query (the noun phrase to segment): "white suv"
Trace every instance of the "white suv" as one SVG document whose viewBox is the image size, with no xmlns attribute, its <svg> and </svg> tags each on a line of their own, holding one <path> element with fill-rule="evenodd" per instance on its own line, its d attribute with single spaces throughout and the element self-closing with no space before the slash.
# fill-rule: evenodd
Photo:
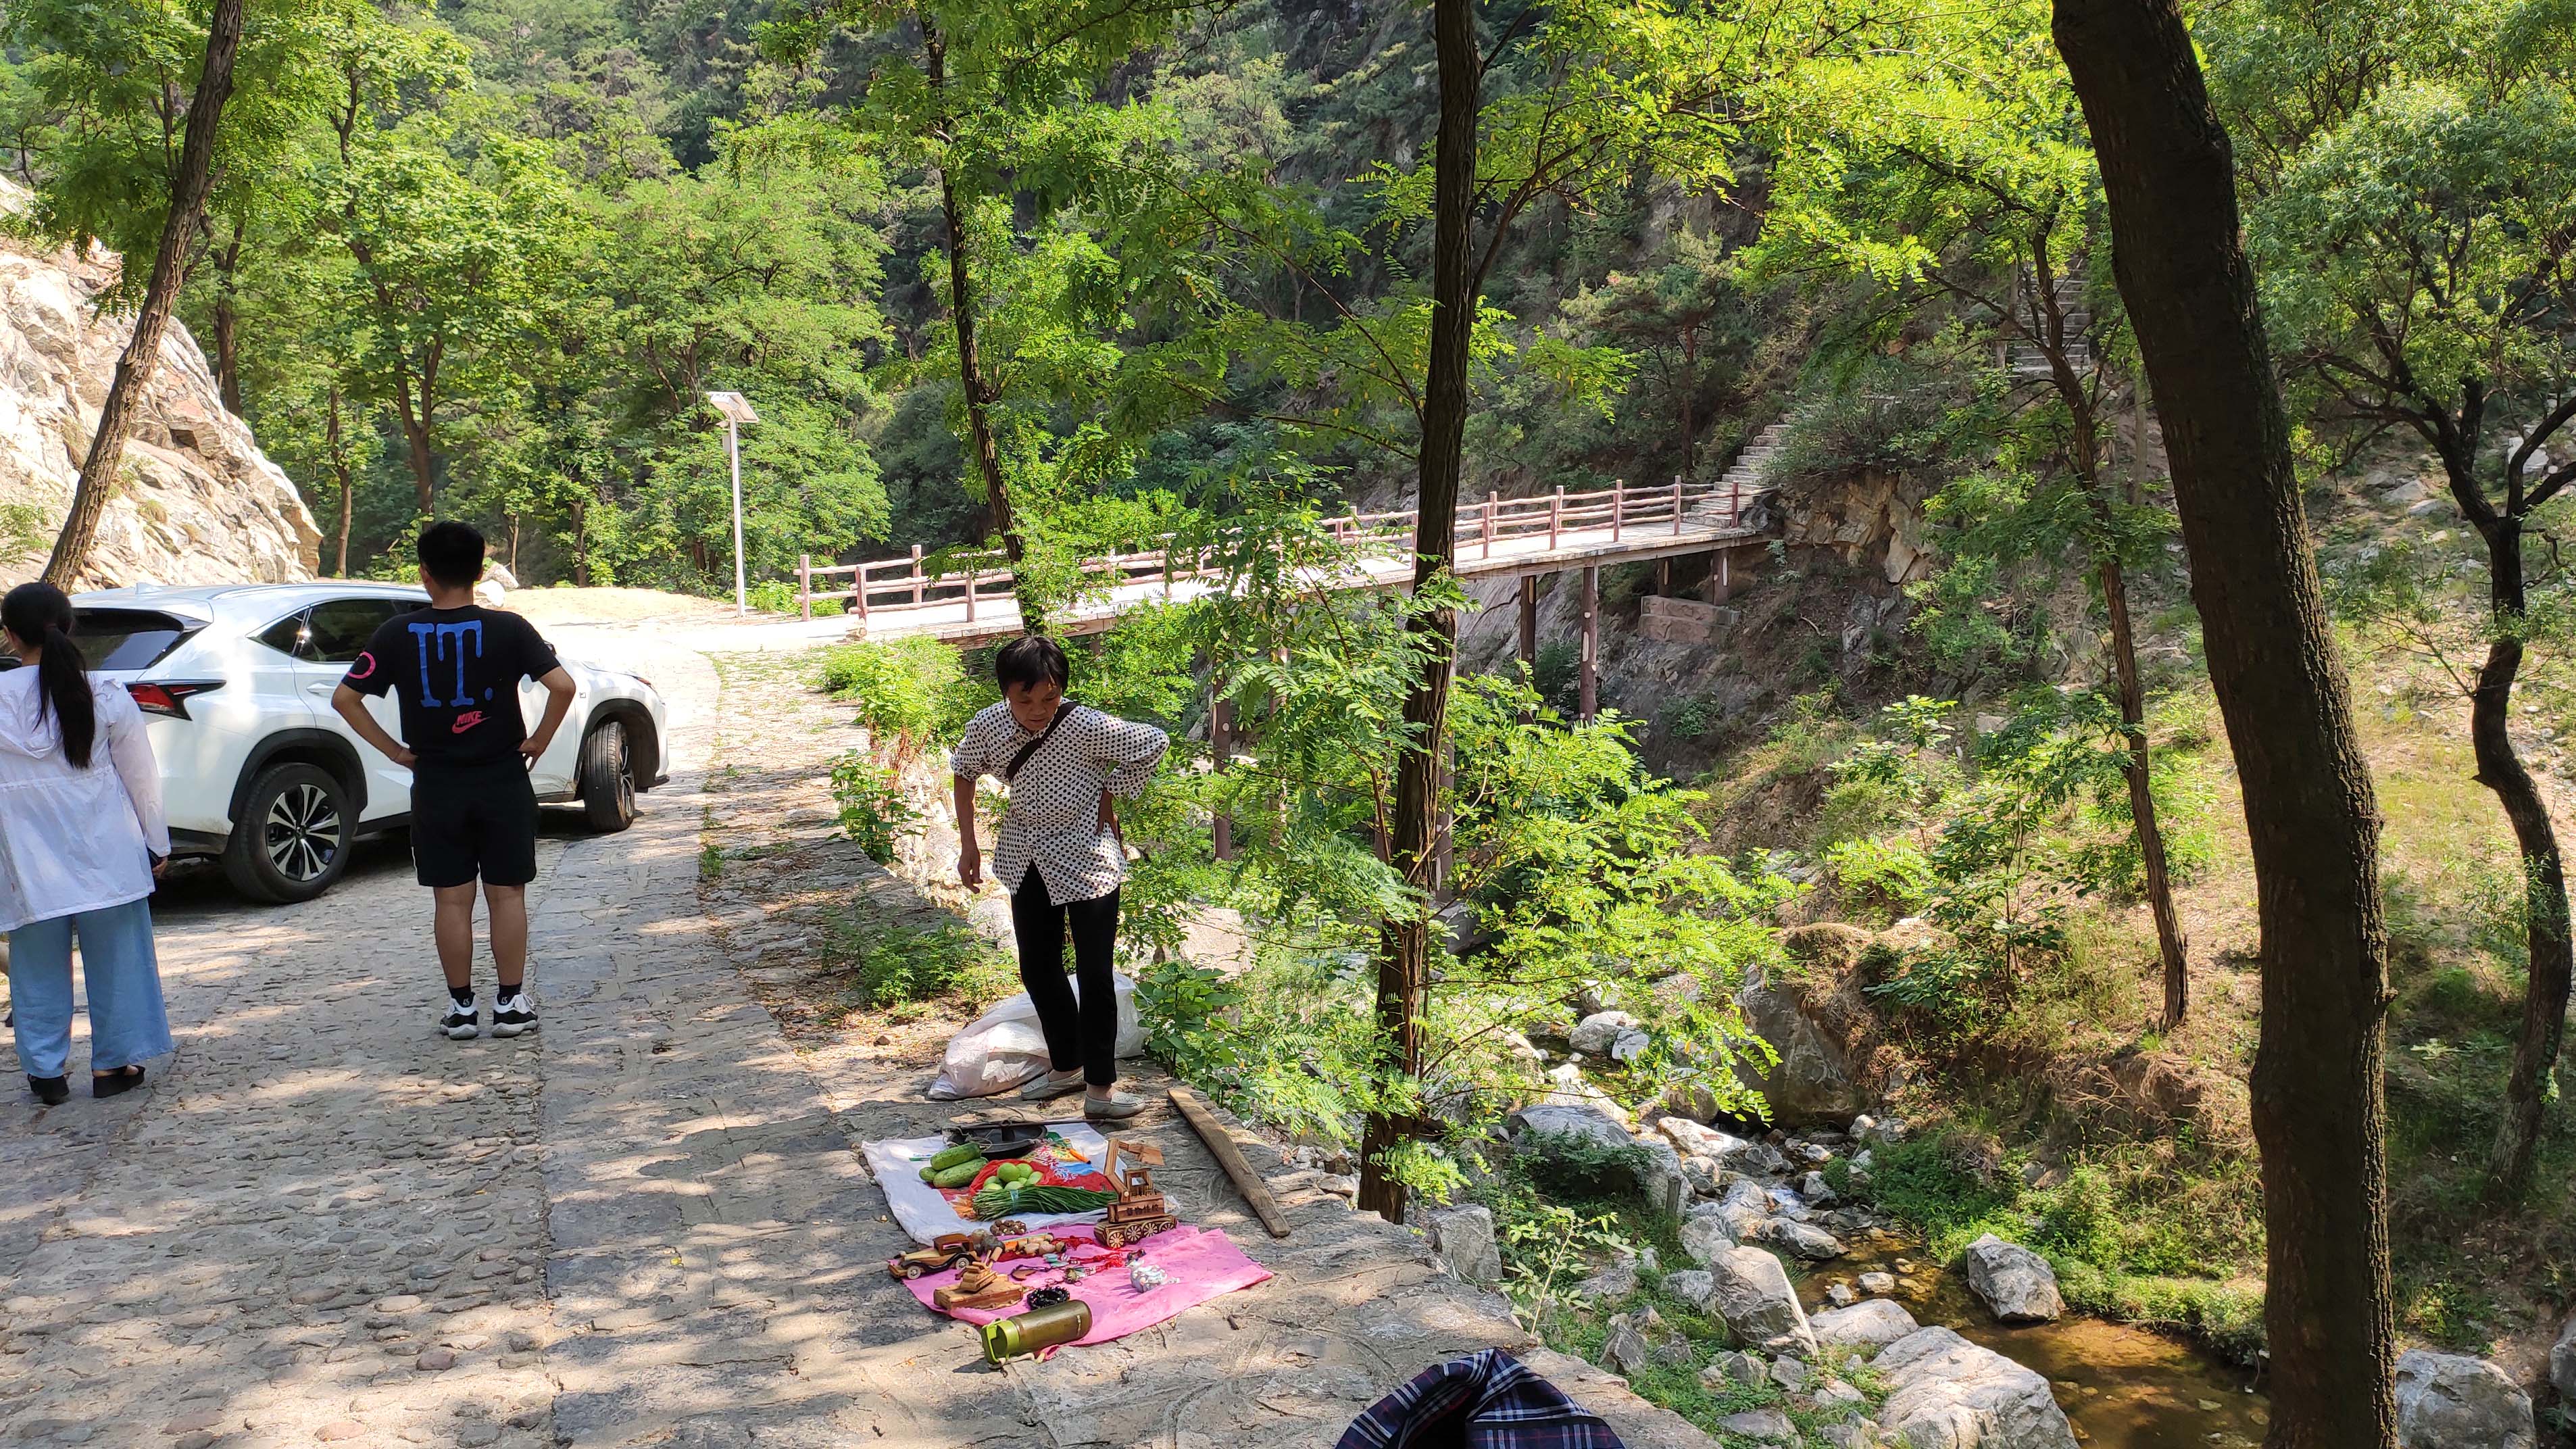
<svg viewBox="0 0 2576 1449">
<path fill-rule="evenodd" d="M 217 856 L 235 888 L 257 899 L 292 902 L 320 895 L 341 875 L 354 841 L 405 827 L 410 807 L 411 774 L 362 742 L 329 703 L 348 665 L 383 622 L 428 603 L 417 587 L 329 580 L 310 584 L 162 588 L 149 585 L 77 595 L 75 641 L 95 673 L 125 682 L 149 722 L 175 854 Z M 637 676 L 565 659 L 577 690 L 565 725 L 531 772 L 540 802 L 578 804 L 593 829 L 616 832 L 633 822 L 636 792 L 663 782 L 664 703 L 652 684 Z M 522 715 L 532 723 L 542 712 L 544 691 L 532 681 L 522 685 Z M 394 700 L 378 696 L 367 703 L 389 732 L 401 734 Z"/>
</svg>

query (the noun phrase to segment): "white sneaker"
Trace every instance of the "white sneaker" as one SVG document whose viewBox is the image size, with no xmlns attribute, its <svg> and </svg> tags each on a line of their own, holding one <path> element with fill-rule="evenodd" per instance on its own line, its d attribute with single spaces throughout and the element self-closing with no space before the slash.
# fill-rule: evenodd
<svg viewBox="0 0 2576 1449">
<path fill-rule="evenodd" d="M 1085 1119 L 1092 1121 L 1117 1121 L 1135 1117 L 1143 1110 L 1144 1104 L 1140 1098 L 1127 1092 L 1113 1090 L 1108 1098 L 1086 1095 L 1084 1102 Z"/>
<path fill-rule="evenodd" d="M 1084 1088 L 1083 1070 L 1077 1068 L 1064 1072 L 1045 1072 L 1032 1079 L 1017 1091 L 1020 1099 L 1036 1101 L 1053 1099 Z"/>
<path fill-rule="evenodd" d="M 523 990 L 515 994 L 497 999 L 493 1011 L 490 1034 L 500 1038 L 508 1038 L 537 1030 L 538 1022 L 532 998 Z"/>
<path fill-rule="evenodd" d="M 452 998 L 442 1003 L 437 1029 L 448 1038 L 455 1040 L 471 1039 L 479 1035 L 479 999 L 457 1004 Z"/>
</svg>

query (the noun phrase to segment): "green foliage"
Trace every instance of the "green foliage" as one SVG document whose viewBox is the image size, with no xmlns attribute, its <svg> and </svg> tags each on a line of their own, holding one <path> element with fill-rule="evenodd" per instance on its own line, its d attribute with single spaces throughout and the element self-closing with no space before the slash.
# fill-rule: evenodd
<svg viewBox="0 0 2576 1449">
<path fill-rule="evenodd" d="M 876 763 L 866 752 L 850 751 L 835 761 L 829 781 L 842 831 L 860 845 L 869 858 L 883 865 L 894 861 L 899 837 L 922 822 L 922 812 L 910 803 L 895 772 Z"/>
<path fill-rule="evenodd" d="M 834 646 L 825 652 L 819 682 L 828 693 L 854 703 L 859 721 L 882 739 L 899 742 L 906 748 L 923 749 L 953 738 L 966 719 L 985 702 L 962 673 L 957 649 L 932 638 L 917 637 L 888 641 L 865 641 Z"/>
<path fill-rule="evenodd" d="M 827 966 L 846 974 L 855 1006 L 864 1009 L 884 1009 L 944 997 L 956 997 L 965 1007 L 978 1007 L 1008 991 L 1014 979 L 1007 962 L 961 923 L 946 922 L 933 926 L 883 920 L 862 903 L 831 910 L 825 917 L 819 951 Z"/>
</svg>

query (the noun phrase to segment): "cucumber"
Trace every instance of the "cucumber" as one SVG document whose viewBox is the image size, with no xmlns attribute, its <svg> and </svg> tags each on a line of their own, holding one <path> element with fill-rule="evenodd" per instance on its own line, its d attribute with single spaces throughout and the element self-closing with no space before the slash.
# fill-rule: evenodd
<svg viewBox="0 0 2576 1449">
<path fill-rule="evenodd" d="M 926 1184 L 935 1184 L 937 1169 L 929 1165 L 924 1165 L 919 1172 L 919 1179 Z"/>
<path fill-rule="evenodd" d="M 976 1157 L 955 1164 L 939 1171 L 933 1179 L 934 1185 L 943 1189 L 951 1189 L 963 1187 L 973 1181 L 986 1165 L 985 1159 Z"/>
<path fill-rule="evenodd" d="M 943 1171 L 962 1162 L 983 1157 L 981 1149 L 973 1142 L 964 1142 L 945 1148 L 930 1160 L 929 1166 L 935 1170 Z"/>
</svg>

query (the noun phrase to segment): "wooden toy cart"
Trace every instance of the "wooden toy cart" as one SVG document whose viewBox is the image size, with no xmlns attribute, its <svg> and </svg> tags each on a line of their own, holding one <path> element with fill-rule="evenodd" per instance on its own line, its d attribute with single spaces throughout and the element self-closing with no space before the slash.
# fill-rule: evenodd
<svg viewBox="0 0 2576 1449">
<path fill-rule="evenodd" d="M 1119 1198 L 1108 1206 L 1095 1235 L 1099 1244 L 1116 1250 L 1176 1226 L 1162 1194 L 1152 1184 L 1151 1169 L 1164 1163 L 1159 1147 L 1126 1139 L 1111 1140 L 1104 1171 L 1118 1190 Z"/>
</svg>

